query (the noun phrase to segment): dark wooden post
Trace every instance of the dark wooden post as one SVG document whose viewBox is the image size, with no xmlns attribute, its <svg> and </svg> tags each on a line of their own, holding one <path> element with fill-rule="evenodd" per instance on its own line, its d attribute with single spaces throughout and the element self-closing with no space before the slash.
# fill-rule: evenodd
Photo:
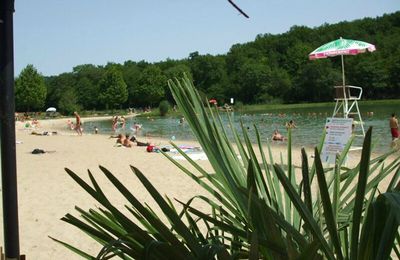
<svg viewBox="0 0 400 260">
<path fill-rule="evenodd" d="M 16 163 L 16 149 L 15 126 L 14 68 L 13 41 L 13 24 L 14 0 L 0 0 L 0 117 L 1 121 L 0 125 L 1 147 L 0 145 L 1 159 L 2 189 L 3 201 L 3 215 L 4 231 L 5 255 L 6 259 L 20 259 L 18 213 L 17 186 Z"/>
</svg>

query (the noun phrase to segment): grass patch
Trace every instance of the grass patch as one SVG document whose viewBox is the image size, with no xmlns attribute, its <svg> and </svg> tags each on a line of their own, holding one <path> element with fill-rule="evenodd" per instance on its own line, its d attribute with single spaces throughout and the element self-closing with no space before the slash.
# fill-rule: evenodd
<svg viewBox="0 0 400 260">
<path fill-rule="evenodd" d="M 320 107 L 323 108 L 330 107 L 334 108 L 335 102 L 333 101 L 331 102 L 309 103 L 285 104 L 261 104 L 245 105 L 239 110 L 234 110 L 244 113 L 252 113 L 264 111 L 282 110 L 291 109 L 299 109 L 316 108 Z M 358 102 L 361 107 L 367 106 L 384 105 L 400 105 L 400 99 L 390 99 L 386 100 L 363 100 Z"/>
</svg>

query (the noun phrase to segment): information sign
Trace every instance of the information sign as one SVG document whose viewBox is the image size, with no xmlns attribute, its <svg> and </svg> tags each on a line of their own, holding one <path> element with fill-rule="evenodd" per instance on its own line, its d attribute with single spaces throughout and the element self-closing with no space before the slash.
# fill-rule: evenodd
<svg viewBox="0 0 400 260">
<path fill-rule="evenodd" d="M 336 155 L 337 154 L 342 152 L 345 146 L 349 140 L 351 136 L 352 132 L 353 118 L 327 118 L 325 126 L 326 132 L 326 136 L 323 147 L 321 155 L 321 161 L 329 163 L 335 163 Z"/>
</svg>

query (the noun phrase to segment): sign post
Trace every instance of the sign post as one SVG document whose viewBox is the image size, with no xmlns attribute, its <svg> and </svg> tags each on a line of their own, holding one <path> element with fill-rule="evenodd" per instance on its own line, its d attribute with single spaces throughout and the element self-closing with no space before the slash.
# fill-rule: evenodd
<svg viewBox="0 0 400 260">
<path fill-rule="evenodd" d="M 326 136 L 321 154 L 321 160 L 327 163 L 334 164 L 336 159 L 336 155 L 341 153 L 349 140 L 352 134 L 353 118 L 327 118 L 325 126 L 326 132 Z"/>
</svg>

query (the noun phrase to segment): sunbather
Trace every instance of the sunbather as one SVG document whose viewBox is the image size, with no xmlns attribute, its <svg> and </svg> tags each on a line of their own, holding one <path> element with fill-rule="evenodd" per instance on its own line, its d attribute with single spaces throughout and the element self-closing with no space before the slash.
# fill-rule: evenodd
<svg viewBox="0 0 400 260">
<path fill-rule="evenodd" d="M 147 142 L 146 143 L 138 141 L 135 137 L 136 136 L 132 136 L 130 139 L 131 142 L 136 142 L 137 146 L 149 146 L 150 144 L 151 143 Z"/>
</svg>

